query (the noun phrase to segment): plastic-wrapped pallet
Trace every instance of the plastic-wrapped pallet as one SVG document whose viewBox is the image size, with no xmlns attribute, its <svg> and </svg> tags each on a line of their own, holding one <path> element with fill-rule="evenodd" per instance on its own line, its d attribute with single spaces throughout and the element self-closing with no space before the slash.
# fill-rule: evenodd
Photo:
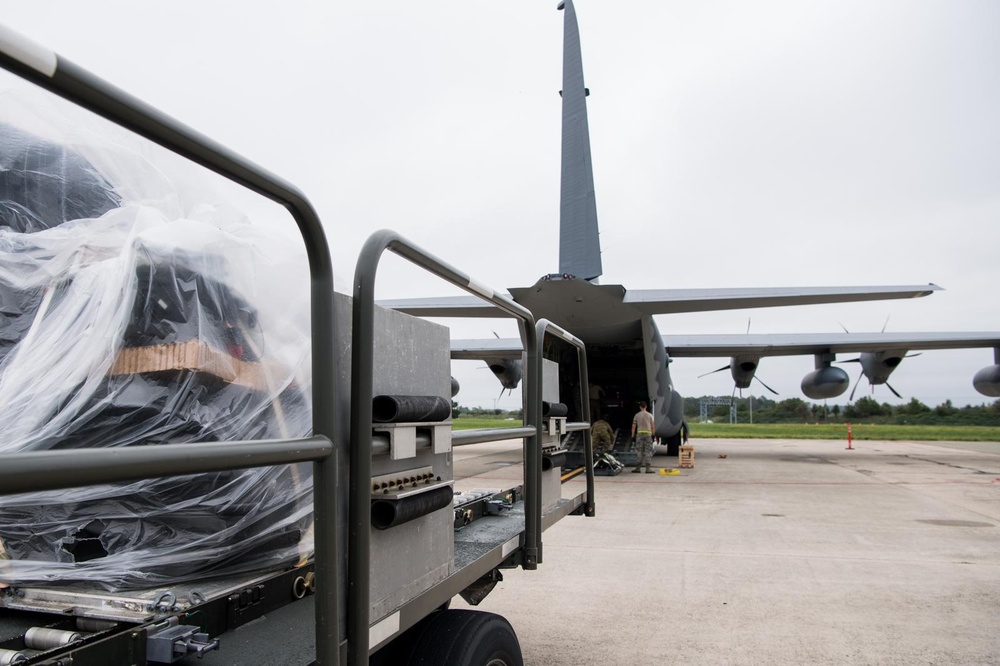
<svg viewBox="0 0 1000 666">
<path fill-rule="evenodd" d="M 203 185 L 186 191 L 169 173 L 179 165 L 126 132 L 77 111 L 26 102 L 20 97 L 0 102 L 0 421 L 4 429 L 0 454 L 65 448 L 138 446 L 171 443 L 301 437 L 309 433 L 307 288 L 303 248 L 295 235 L 253 224 L 228 204 L 205 197 Z M 151 587 L 294 564 L 311 556 L 311 478 L 309 466 L 283 466 L 0 497 L 0 586 L 89 583 L 110 590 Z"/>
</svg>

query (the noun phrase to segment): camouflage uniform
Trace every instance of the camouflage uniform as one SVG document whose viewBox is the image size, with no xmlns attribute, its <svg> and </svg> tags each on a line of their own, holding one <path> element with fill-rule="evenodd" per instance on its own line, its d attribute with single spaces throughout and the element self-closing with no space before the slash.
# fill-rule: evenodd
<svg viewBox="0 0 1000 666">
<path fill-rule="evenodd" d="M 633 433 L 636 437 L 637 460 L 635 469 L 632 471 L 637 472 L 644 466 L 647 473 L 651 473 L 651 463 L 653 451 L 653 446 L 652 437 L 654 426 L 654 420 L 652 414 L 645 410 L 645 403 L 640 403 L 641 407 L 640 411 L 636 414 L 633 420 Z"/>
<path fill-rule="evenodd" d="M 600 457 L 603 453 L 611 451 L 613 447 L 613 431 L 609 424 L 603 420 L 598 420 L 592 426 L 591 433 L 593 448 L 595 458 Z"/>
</svg>

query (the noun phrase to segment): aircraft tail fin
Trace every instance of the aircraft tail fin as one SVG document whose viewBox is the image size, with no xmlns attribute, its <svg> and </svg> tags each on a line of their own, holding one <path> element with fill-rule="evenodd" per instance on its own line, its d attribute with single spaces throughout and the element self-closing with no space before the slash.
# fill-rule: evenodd
<svg viewBox="0 0 1000 666">
<path fill-rule="evenodd" d="M 584 84 L 579 31 L 572 0 L 566 0 L 558 6 L 565 11 L 564 25 L 563 81 L 562 98 L 562 155 L 560 217 L 560 245 L 559 272 L 594 281 L 602 274 L 602 267 L 586 104 L 587 89 Z"/>
</svg>

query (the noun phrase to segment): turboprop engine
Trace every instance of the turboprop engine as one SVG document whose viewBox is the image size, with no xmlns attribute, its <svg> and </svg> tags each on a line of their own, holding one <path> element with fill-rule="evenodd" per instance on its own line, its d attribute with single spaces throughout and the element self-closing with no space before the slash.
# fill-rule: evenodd
<svg viewBox="0 0 1000 666">
<path fill-rule="evenodd" d="M 489 362 L 489 368 L 501 383 L 504 389 L 508 389 L 512 390 L 517 388 L 522 376 L 522 361 L 518 359 L 500 359 Z"/>
<path fill-rule="evenodd" d="M 754 378 L 758 365 L 760 357 L 740 356 L 738 357 L 731 357 L 729 368 L 736 387 L 741 390 L 749 388 Z"/>
<path fill-rule="evenodd" d="M 846 372 L 842 369 L 831 365 L 835 358 L 835 354 L 816 354 L 815 359 L 815 369 L 803 378 L 801 384 L 801 390 L 808 397 L 815 400 L 837 397 L 845 392 L 849 385 L 850 381 Z"/>
<path fill-rule="evenodd" d="M 760 359 L 760 355 L 742 355 L 731 357 L 729 364 L 718 369 L 699 376 L 702 377 L 729 369 L 735 385 L 735 389 L 743 390 L 749 388 L 753 380 L 756 379 L 763 386 L 773 394 L 778 395 L 776 391 L 765 383 L 758 377 L 755 376 Z"/>
<path fill-rule="evenodd" d="M 994 365 L 988 366 L 982 369 L 974 375 L 973 384 L 975 389 L 983 395 L 990 397 L 1000 397 L 1000 348 L 994 348 Z"/>
<path fill-rule="evenodd" d="M 897 368 L 904 358 L 920 354 L 907 354 L 907 350 L 899 349 L 870 352 L 862 352 L 857 359 L 853 359 L 844 362 L 858 362 L 862 367 L 862 372 L 849 398 L 853 400 L 858 385 L 862 376 L 868 379 L 870 386 L 884 384 L 898 398 L 903 397 L 887 381 L 892 372 Z"/>
</svg>

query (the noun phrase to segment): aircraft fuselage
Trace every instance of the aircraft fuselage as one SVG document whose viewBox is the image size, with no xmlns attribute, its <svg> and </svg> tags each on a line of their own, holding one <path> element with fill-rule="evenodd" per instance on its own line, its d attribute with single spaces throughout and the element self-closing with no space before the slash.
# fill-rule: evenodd
<svg viewBox="0 0 1000 666">
<path fill-rule="evenodd" d="M 603 394 L 597 405 L 601 416 L 607 418 L 612 426 L 629 428 L 640 399 L 647 402 L 654 416 L 657 436 L 673 440 L 678 438 L 683 418 L 683 398 L 673 387 L 669 371 L 670 361 L 653 318 L 624 302 L 625 288 L 620 285 L 599 285 L 574 277 L 545 276 L 530 287 L 509 289 L 515 301 L 532 311 L 536 318 L 546 318 L 580 338 L 587 346 L 589 380 L 600 387 Z"/>
</svg>

